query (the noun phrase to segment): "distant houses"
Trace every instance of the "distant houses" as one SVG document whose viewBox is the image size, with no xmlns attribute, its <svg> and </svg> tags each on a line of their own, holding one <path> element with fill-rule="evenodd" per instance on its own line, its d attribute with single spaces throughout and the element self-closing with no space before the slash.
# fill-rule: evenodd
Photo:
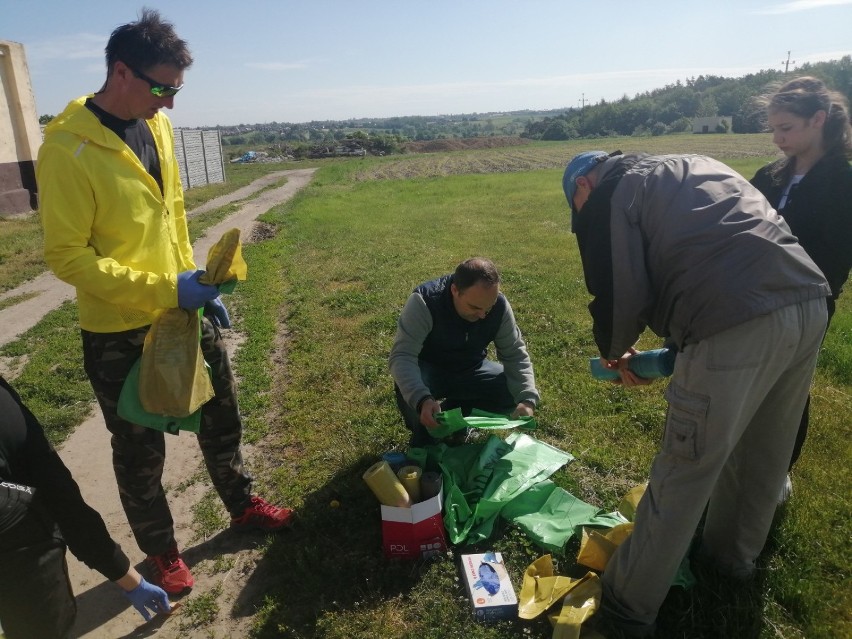
<svg viewBox="0 0 852 639">
<path fill-rule="evenodd" d="M 732 132 L 732 126 L 733 116 L 726 116 L 696 117 L 692 119 L 692 131 L 694 134 L 709 133 L 728 133 Z"/>
</svg>

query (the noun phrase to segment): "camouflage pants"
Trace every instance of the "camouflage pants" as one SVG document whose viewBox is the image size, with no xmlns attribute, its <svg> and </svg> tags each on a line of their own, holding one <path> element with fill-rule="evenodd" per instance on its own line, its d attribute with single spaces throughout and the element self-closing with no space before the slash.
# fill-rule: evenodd
<svg viewBox="0 0 852 639">
<path fill-rule="evenodd" d="M 163 432 L 130 423 L 117 415 L 117 405 L 122 386 L 132 366 L 141 355 L 145 336 L 150 327 L 114 333 L 94 333 L 82 330 L 84 366 L 101 408 L 106 425 L 112 436 L 113 465 L 121 501 L 139 548 L 148 555 L 161 554 L 175 543 L 173 521 L 161 481 L 165 458 L 165 436 Z M 222 501 L 232 515 L 240 515 L 249 502 L 252 479 L 244 468 L 240 446 L 242 427 L 236 394 L 236 387 L 227 352 L 219 331 L 205 317 L 202 322 L 201 346 L 206 361 L 212 369 L 212 380 L 215 396 L 203 406 L 201 426 L 198 439 L 208 473 Z"/>
</svg>

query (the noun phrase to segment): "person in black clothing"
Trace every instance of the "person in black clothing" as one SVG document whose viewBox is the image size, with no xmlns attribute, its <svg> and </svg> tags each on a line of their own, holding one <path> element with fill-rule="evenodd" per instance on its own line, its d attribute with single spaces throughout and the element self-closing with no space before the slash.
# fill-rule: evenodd
<svg viewBox="0 0 852 639">
<path fill-rule="evenodd" d="M 829 90 L 821 80 L 813 77 L 800 77 L 761 97 L 760 101 L 766 107 L 768 123 L 774 142 L 786 157 L 760 169 L 751 182 L 782 215 L 801 245 L 825 275 L 831 288 L 831 297 L 827 298 L 829 324 L 835 309 L 835 303 L 852 267 L 852 168 L 849 161 L 852 156 L 852 134 L 847 101 L 841 93 Z M 806 437 L 809 419 L 809 397 L 802 416 L 790 467 L 798 460 Z M 778 499 L 785 502 L 792 489 L 789 474 Z"/>
<path fill-rule="evenodd" d="M 167 594 L 157 586 L 150 584 L 138 573 L 120 547 L 110 536 L 100 515 L 84 501 L 77 484 L 55 450 L 47 440 L 40 424 L 7 381 L 0 376 L 0 525 L 0 623 L 7 639 L 49 639 L 66 637 L 76 617 L 76 605 L 68 577 L 65 556 L 66 546 L 83 562 L 120 586 L 130 601 L 147 621 L 152 613 L 168 613 L 171 609 Z"/>
</svg>

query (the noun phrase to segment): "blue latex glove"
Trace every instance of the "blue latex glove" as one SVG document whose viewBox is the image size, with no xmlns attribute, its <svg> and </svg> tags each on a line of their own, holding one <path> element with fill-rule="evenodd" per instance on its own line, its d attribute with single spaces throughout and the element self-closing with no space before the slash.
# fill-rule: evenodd
<svg viewBox="0 0 852 639">
<path fill-rule="evenodd" d="M 230 328 L 231 326 L 229 315 L 226 308 L 219 297 L 216 298 L 205 303 L 203 312 L 205 316 L 209 318 L 214 325 L 223 328 Z"/>
<path fill-rule="evenodd" d="M 219 293 L 218 289 L 214 286 L 200 283 L 197 279 L 206 272 L 202 270 L 189 270 L 179 273 L 177 278 L 178 306 L 183 309 L 194 310 L 202 307 L 209 301 L 218 297 Z"/>
<path fill-rule="evenodd" d="M 167 593 L 160 588 L 148 582 L 143 578 L 138 586 L 130 591 L 125 591 L 124 593 L 134 607 L 143 617 L 147 621 L 152 618 L 151 612 L 156 614 L 161 613 L 169 613 L 171 609 Z"/>
</svg>

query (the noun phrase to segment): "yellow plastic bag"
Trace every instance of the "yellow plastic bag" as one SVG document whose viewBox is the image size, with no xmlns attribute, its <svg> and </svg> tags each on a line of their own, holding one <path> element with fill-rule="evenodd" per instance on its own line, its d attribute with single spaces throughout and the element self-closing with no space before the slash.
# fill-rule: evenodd
<svg viewBox="0 0 852 639">
<path fill-rule="evenodd" d="M 154 321 L 144 341 L 139 378 L 139 397 L 143 408 L 148 412 L 177 417 L 190 416 L 215 394 L 206 368 L 199 341 L 200 331 L 200 312 L 176 308 L 163 311 Z"/>
<path fill-rule="evenodd" d="M 562 606 L 558 613 L 549 614 L 548 618 L 555 629 L 551 639 L 589 639 L 600 635 L 595 631 L 582 627 L 583 623 L 596 613 L 600 605 L 602 587 L 598 576 L 590 572 L 564 597 Z"/>
<path fill-rule="evenodd" d="M 593 631 L 582 628 L 582 624 L 595 613 L 600 604 L 601 588 L 599 576 L 589 571 L 581 579 L 557 575 L 554 569 L 551 554 L 540 557 L 527 567 L 519 596 L 518 617 L 524 619 L 533 619 L 545 612 L 553 627 L 553 639 L 576 639 L 595 636 Z"/>
<path fill-rule="evenodd" d="M 643 483 L 632 488 L 622 499 L 618 507 L 618 510 L 624 518 L 631 522 L 634 521 L 639 502 L 643 496 L 647 488 L 648 483 Z"/>
<path fill-rule="evenodd" d="M 522 619 L 533 619 L 553 606 L 565 597 L 567 593 L 577 586 L 582 580 L 569 577 L 556 575 L 553 567 L 552 556 L 548 554 L 540 557 L 526 568 L 519 598 L 518 617 Z"/>
<path fill-rule="evenodd" d="M 145 339 L 140 365 L 138 394 L 142 408 L 150 413 L 182 418 L 193 414 L 215 395 L 206 367 L 200 345 L 200 322 L 201 312 L 173 308 L 162 311 L 155 319 Z M 240 231 L 235 228 L 224 233 L 218 242 L 209 249 L 206 272 L 198 279 L 201 283 L 219 286 L 221 291 L 230 283 L 230 292 L 237 280 L 246 280 L 247 266 L 241 254 Z"/>
<path fill-rule="evenodd" d="M 245 281 L 247 274 L 247 265 L 241 254 L 240 229 L 234 228 L 225 232 L 217 243 L 210 248 L 207 259 L 206 272 L 198 279 L 201 284 L 218 285 L 234 280 Z"/>
<path fill-rule="evenodd" d="M 599 531 L 584 527 L 580 547 L 577 558 L 577 563 L 592 569 L 602 572 L 618 547 L 632 533 L 634 526 L 633 522 L 629 522 L 604 531 Z"/>
</svg>

